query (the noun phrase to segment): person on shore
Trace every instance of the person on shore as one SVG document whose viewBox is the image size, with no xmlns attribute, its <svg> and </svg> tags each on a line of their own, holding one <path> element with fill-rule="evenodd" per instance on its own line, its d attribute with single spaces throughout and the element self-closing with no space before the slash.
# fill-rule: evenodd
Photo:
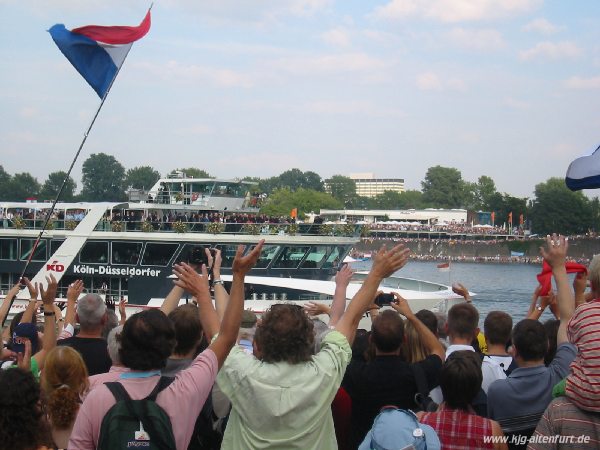
<svg viewBox="0 0 600 450">
<path fill-rule="evenodd" d="M 568 283 L 566 287 L 560 286 L 567 292 L 559 293 L 557 298 L 560 317 L 560 323 L 557 339 L 557 349 L 555 357 L 547 367 L 543 362 L 548 346 L 548 338 L 544 326 L 536 320 L 524 319 L 515 326 L 512 332 L 513 355 L 518 367 L 505 379 L 494 382 L 488 392 L 488 417 L 499 420 L 543 413 L 552 399 L 552 388 L 569 373 L 569 367 L 576 355 L 577 349 L 567 338 L 567 325 L 573 314 L 575 305 Z M 563 275 L 567 245 L 565 239 L 554 236 L 554 239 L 548 239 L 548 249 L 542 249 L 542 256 L 551 266 L 556 279 Z"/>
<path fill-rule="evenodd" d="M 177 449 L 186 449 L 193 434 L 196 419 L 211 389 L 218 371 L 237 340 L 244 299 L 244 277 L 257 261 L 264 242 L 263 240 L 247 256 L 243 256 L 244 246 L 239 246 L 232 266 L 233 276 L 230 299 L 220 326 L 210 295 L 207 269 L 203 264 L 201 276 L 186 263 L 175 266 L 176 284 L 191 293 L 197 301 L 203 328 L 212 335 L 218 334 L 206 350 L 196 357 L 190 367 L 179 372 L 171 383 L 157 394 L 156 403 L 168 414 Z M 175 332 L 172 323 L 162 311 L 150 309 L 133 315 L 126 321 L 119 339 L 121 344 L 120 354 L 122 363 L 132 371 L 122 374 L 119 381 L 132 399 L 143 399 L 155 389 L 160 379 L 160 370 L 164 368 L 175 344 Z M 104 385 L 96 388 L 87 396 L 79 411 L 69 442 L 69 449 L 77 450 L 96 449 L 101 437 L 100 429 L 104 416 L 115 403 L 115 399 L 108 387 Z"/>
<path fill-rule="evenodd" d="M 302 307 L 291 304 L 276 304 L 263 314 L 261 323 L 257 326 L 254 343 L 255 355 L 248 355 L 239 345 L 233 348 L 217 378 L 218 385 L 231 401 L 232 409 L 224 436 L 222 449 L 262 448 L 311 449 L 330 449 L 337 448 L 331 409 L 331 403 L 339 387 L 351 355 L 350 345 L 361 317 L 372 301 L 382 280 L 406 264 L 409 251 L 400 245 L 389 250 L 382 248 L 375 258 L 370 273 L 333 330 L 324 337 L 319 352 L 313 355 L 314 334 L 312 322 Z"/>
<path fill-rule="evenodd" d="M 80 330 L 77 335 L 56 341 L 58 346 L 66 345 L 72 347 L 80 353 L 86 365 L 90 376 L 102 373 L 108 372 L 112 364 L 108 353 L 106 340 L 102 338 L 102 334 L 104 326 L 107 320 L 107 308 L 103 299 L 98 294 L 88 294 L 77 301 L 75 319 L 80 325 Z"/>
<path fill-rule="evenodd" d="M 469 350 L 456 350 L 450 355 L 444 364 L 440 376 L 440 387 L 443 393 L 444 401 L 435 412 L 422 412 L 417 414 L 421 423 L 431 426 L 436 432 L 444 449 L 508 449 L 506 443 L 500 443 L 494 444 L 491 440 L 492 435 L 501 438 L 503 433 L 498 422 L 476 415 L 470 405 L 481 389 L 483 379 L 479 355 Z"/>
<path fill-rule="evenodd" d="M 438 377 L 445 357 L 443 348 L 436 337 L 412 312 L 405 299 L 395 292 L 395 301 L 391 305 L 395 310 L 383 310 L 373 321 L 370 340 L 375 349 L 375 360 L 368 362 L 354 358 L 348 367 L 342 385 L 352 399 L 351 434 L 351 441 L 354 448 L 359 445 L 372 425 L 373 421 L 383 406 L 392 405 L 402 409 L 416 409 L 415 394 L 419 391 L 416 376 L 424 377 L 424 384 L 430 389 L 438 384 Z M 419 368 L 415 370 L 400 354 L 404 338 L 405 325 L 399 314 L 403 315 L 410 322 L 417 332 L 429 356 L 415 364 Z"/>
</svg>

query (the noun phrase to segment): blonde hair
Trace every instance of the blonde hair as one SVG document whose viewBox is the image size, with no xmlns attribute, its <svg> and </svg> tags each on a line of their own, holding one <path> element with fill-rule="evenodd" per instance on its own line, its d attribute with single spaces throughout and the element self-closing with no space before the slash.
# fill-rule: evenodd
<svg viewBox="0 0 600 450">
<path fill-rule="evenodd" d="M 53 426 L 60 429 L 69 427 L 73 424 L 81 402 L 81 396 L 89 389 L 88 372 L 85 364 L 79 353 L 71 347 L 65 346 L 59 346 L 54 348 L 47 354 L 42 377 L 42 388 L 45 394 L 48 415 Z"/>
<path fill-rule="evenodd" d="M 411 364 L 424 360 L 430 353 L 423 344 L 421 337 L 411 322 L 407 320 L 405 323 L 404 332 L 405 338 L 403 342 L 403 354 L 407 362 Z"/>
</svg>

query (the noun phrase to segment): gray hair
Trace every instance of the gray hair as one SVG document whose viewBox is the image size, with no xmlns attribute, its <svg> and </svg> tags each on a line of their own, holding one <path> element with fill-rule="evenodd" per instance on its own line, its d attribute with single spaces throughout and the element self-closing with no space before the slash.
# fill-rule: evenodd
<svg viewBox="0 0 600 450">
<path fill-rule="evenodd" d="M 119 353 L 121 347 L 119 342 L 118 337 L 122 331 L 124 325 L 119 325 L 114 328 L 108 333 L 107 342 L 107 347 L 110 358 L 112 361 L 113 365 L 121 364 Z"/>
<path fill-rule="evenodd" d="M 99 295 L 90 293 L 80 299 L 77 304 L 77 313 L 79 320 L 81 329 L 98 327 L 100 325 L 104 316 L 105 316 L 107 308 L 103 300 Z"/>
<path fill-rule="evenodd" d="M 316 354 L 320 351 L 323 338 L 328 334 L 331 330 L 327 324 L 323 321 L 317 318 L 312 319 L 313 325 L 314 326 L 313 330 L 315 335 L 314 344 L 314 354 Z"/>
<path fill-rule="evenodd" d="M 107 339 L 109 332 L 117 326 L 119 325 L 119 320 L 117 316 L 115 311 L 107 307 L 106 311 L 107 319 L 102 331 L 102 338 Z"/>
</svg>

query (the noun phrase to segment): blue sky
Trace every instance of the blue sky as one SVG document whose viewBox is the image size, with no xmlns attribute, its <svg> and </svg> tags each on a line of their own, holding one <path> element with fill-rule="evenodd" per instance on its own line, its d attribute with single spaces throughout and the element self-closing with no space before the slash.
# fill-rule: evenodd
<svg viewBox="0 0 600 450">
<path fill-rule="evenodd" d="M 79 182 L 82 162 L 93 152 L 112 153 L 126 168 L 150 164 L 163 174 L 175 167 L 197 166 L 218 177 L 273 176 L 293 167 L 315 171 L 324 177 L 355 172 L 374 172 L 376 176 L 404 178 L 408 189 L 418 189 L 428 167 L 439 165 L 460 169 L 465 180 L 474 181 L 481 175 L 492 176 L 499 191 L 531 198 L 535 185 L 552 176 L 564 177 L 569 162 L 592 151 L 600 142 L 600 2 L 592 0 L 565 1 L 521 0 L 260 0 L 179 1 L 157 0 L 152 8 L 152 27 L 148 35 L 134 46 L 91 133 L 73 175 Z M 138 25 L 150 2 L 115 0 L 88 2 L 69 0 L 0 0 L 0 59 L 0 163 L 10 173 L 29 171 L 42 182 L 49 172 L 67 169 L 100 100 L 54 45 L 46 30 L 55 23 L 64 23 L 68 29 L 86 25 Z"/>
</svg>

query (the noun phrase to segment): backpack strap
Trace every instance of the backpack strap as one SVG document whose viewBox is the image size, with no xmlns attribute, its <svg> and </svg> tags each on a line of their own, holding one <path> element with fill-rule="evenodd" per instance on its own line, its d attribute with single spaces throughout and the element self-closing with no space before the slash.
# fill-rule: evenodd
<svg viewBox="0 0 600 450">
<path fill-rule="evenodd" d="M 424 371 L 420 364 L 416 363 L 409 366 L 412 372 L 416 382 L 417 387 L 417 391 L 414 396 L 414 401 L 417 406 L 421 409 L 427 412 L 430 411 L 429 404 L 434 401 L 427 401 L 430 391 L 426 380 L 426 376 Z"/>
<path fill-rule="evenodd" d="M 158 394 L 167 387 L 174 381 L 174 377 L 161 376 L 157 384 L 153 390 L 145 399 L 146 400 L 150 400 L 155 402 Z"/>
</svg>

